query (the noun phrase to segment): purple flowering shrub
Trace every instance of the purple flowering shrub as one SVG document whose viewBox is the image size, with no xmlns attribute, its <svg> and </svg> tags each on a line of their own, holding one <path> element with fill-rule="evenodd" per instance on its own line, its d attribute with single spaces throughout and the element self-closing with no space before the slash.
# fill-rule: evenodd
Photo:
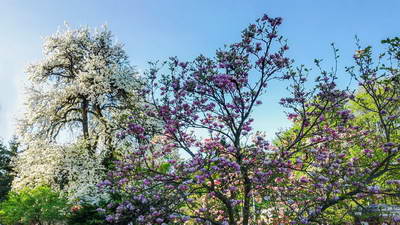
<svg viewBox="0 0 400 225">
<path fill-rule="evenodd" d="M 132 135 L 139 139 L 138 145 L 128 157 L 116 163 L 116 167 L 99 186 L 112 194 L 114 202 L 99 210 L 107 215 L 107 221 L 114 224 L 246 224 L 294 223 L 316 223 L 329 220 L 331 210 L 349 207 L 361 200 L 388 193 L 396 193 L 397 180 L 391 180 L 385 187 L 392 189 L 383 190 L 378 186 L 386 175 L 399 170 L 397 138 L 387 138 L 398 128 L 392 125 L 383 136 L 370 127 L 357 125 L 354 113 L 348 106 L 350 102 L 363 106 L 360 99 L 347 90 L 340 90 L 336 85 L 336 73 L 324 71 L 316 60 L 320 75 L 316 78 L 314 88 L 307 88 L 307 71 L 304 67 L 294 68 L 290 59 L 285 54 L 289 47 L 278 33 L 282 18 L 271 18 L 265 15 L 242 32 L 242 40 L 217 51 L 214 58 L 200 56 L 191 62 L 185 62 L 172 58 L 161 65 L 153 63 L 148 73 L 148 87 L 142 91 L 148 100 L 148 105 L 144 110 L 147 115 L 163 125 L 162 133 L 155 135 L 146 135 L 146 129 L 137 124 L 130 124 L 122 136 Z M 256 121 L 251 117 L 255 107 L 261 104 L 260 98 L 272 80 L 287 82 L 291 96 L 281 99 L 281 104 L 287 108 L 288 116 L 295 123 L 293 128 L 278 135 L 275 143 L 269 143 L 261 132 L 253 131 L 252 124 Z M 371 85 L 394 84 L 386 81 L 392 77 L 386 75 L 380 79 L 370 79 L 367 74 L 372 71 L 356 71 L 349 68 L 354 78 L 360 82 L 360 87 L 372 98 L 388 98 L 382 94 L 376 96 L 370 93 L 381 93 L 382 87 L 369 88 L 362 85 L 371 81 Z M 377 116 L 383 118 L 375 125 L 385 127 L 386 117 L 398 114 L 398 91 L 392 88 L 390 92 L 394 100 L 379 106 L 375 103 Z M 363 68 L 365 64 L 363 57 L 355 57 L 358 66 Z M 381 112 L 388 107 L 394 110 Z"/>
</svg>

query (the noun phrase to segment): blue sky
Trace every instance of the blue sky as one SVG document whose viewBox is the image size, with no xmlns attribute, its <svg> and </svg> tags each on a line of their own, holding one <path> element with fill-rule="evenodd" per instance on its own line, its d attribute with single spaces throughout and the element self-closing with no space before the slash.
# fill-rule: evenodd
<svg viewBox="0 0 400 225">
<path fill-rule="evenodd" d="M 55 32 L 65 21 L 74 27 L 81 25 L 97 26 L 107 24 L 118 40 L 124 43 L 132 64 L 143 70 L 147 68 L 146 61 L 163 60 L 170 56 L 177 56 L 182 59 L 189 60 L 201 53 L 210 56 L 226 43 L 231 43 L 239 39 L 241 30 L 264 13 L 285 18 L 281 31 L 288 40 L 291 56 L 295 59 L 297 64 L 311 65 L 314 58 L 324 58 L 326 68 L 332 65 L 332 53 L 329 43 L 335 42 L 341 53 L 340 65 L 349 65 L 354 51 L 354 36 L 358 35 L 363 44 L 378 45 L 381 39 L 399 35 L 400 9 L 400 0 L 339 0 L 333 1 L 301 0 L 277 0 L 273 1 L 265 0 L 201 0 L 146 0 L 117 1 L 93 0 L 46 1 L 0 0 L 0 27 L 2 31 L 0 37 L 0 138 L 9 139 L 15 130 L 15 119 L 22 113 L 25 76 L 24 71 L 27 64 L 39 60 L 41 56 L 42 38 Z M 264 104 L 255 113 L 256 128 L 264 130 L 271 135 L 280 127 L 287 126 L 282 110 L 276 103 L 282 93 L 283 86 L 275 82 L 264 99 Z"/>
</svg>

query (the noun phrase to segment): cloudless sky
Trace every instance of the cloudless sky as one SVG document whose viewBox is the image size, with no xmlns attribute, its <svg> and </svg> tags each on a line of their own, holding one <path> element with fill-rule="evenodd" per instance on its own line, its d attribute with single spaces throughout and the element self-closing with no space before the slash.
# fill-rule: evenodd
<svg viewBox="0 0 400 225">
<path fill-rule="evenodd" d="M 324 58 L 326 68 L 332 66 L 333 61 L 330 43 L 335 42 L 341 53 L 340 66 L 349 65 L 355 48 L 354 36 L 358 35 L 363 44 L 378 46 L 381 39 L 400 35 L 400 0 L 337 0 L 333 1 L 311 0 L 144 0 L 114 0 L 66 0 L 62 1 L 44 0 L 0 0 L 0 138 L 9 139 L 15 131 L 15 120 L 23 110 L 24 87 L 25 77 L 24 71 L 27 64 L 40 60 L 42 52 L 42 38 L 55 32 L 66 21 L 73 27 L 87 25 L 95 27 L 106 23 L 117 39 L 125 44 L 125 48 L 130 58 L 131 63 L 141 70 L 145 70 L 147 61 L 166 59 L 170 56 L 176 56 L 184 60 L 189 60 L 200 54 L 211 56 L 217 48 L 240 39 L 240 31 L 264 13 L 274 17 L 279 16 L 285 19 L 280 31 L 288 40 L 290 48 L 290 56 L 294 58 L 297 64 L 311 65 L 314 58 Z M 278 83 L 274 83 L 264 99 L 264 104 L 255 113 L 256 128 L 266 131 L 270 136 L 281 127 L 288 125 L 282 110 L 276 103 L 282 96 L 284 87 Z"/>
</svg>

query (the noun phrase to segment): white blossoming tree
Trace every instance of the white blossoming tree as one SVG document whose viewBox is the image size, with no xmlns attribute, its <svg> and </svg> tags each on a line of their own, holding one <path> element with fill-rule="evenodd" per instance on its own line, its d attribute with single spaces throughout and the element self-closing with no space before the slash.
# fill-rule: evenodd
<svg viewBox="0 0 400 225">
<path fill-rule="evenodd" d="M 96 185 L 101 181 L 106 170 L 101 162 L 102 157 L 96 157 L 90 156 L 84 144 L 80 143 L 60 145 L 52 145 L 44 146 L 42 141 L 36 142 L 31 142 L 27 150 L 19 154 L 18 159 L 17 172 L 18 176 L 13 180 L 13 188 L 16 190 L 21 190 L 26 187 L 35 187 L 42 184 L 50 185 L 54 190 L 61 191 L 72 200 L 83 200 L 94 203 L 107 197 L 98 191 Z"/>
<path fill-rule="evenodd" d="M 75 190 L 80 187 L 88 188 L 78 176 L 85 175 L 86 184 L 95 185 L 109 165 L 118 146 L 115 136 L 128 119 L 128 115 L 136 115 L 131 119 L 144 121 L 146 117 L 137 112 L 142 100 L 135 90 L 141 85 L 139 76 L 135 69 L 130 65 L 122 45 L 113 41 L 111 32 L 104 27 L 94 31 L 86 27 L 75 29 L 67 27 L 44 40 L 44 58 L 40 62 L 30 65 L 27 70 L 29 83 L 26 105 L 26 112 L 19 124 L 19 132 L 22 144 L 25 148 L 16 161 L 17 169 L 17 176 L 14 182 L 14 189 L 46 183 L 59 188 L 68 193 L 86 193 L 82 190 Z"/>
</svg>

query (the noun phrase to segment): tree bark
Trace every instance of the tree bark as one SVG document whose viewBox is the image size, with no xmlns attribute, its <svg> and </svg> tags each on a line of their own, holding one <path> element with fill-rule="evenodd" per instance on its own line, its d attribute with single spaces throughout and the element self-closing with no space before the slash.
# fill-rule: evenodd
<svg viewBox="0 0 400 225">
<path fill-rule="evenodd" d="M 244 198 L 243 215 L 243 225 L 247 225 L 249 224 L 250 212 L 250 205 L 251 197 L 250 199 L 251 186 L 251 182 L 248 176 L 247 168 L 243 170 L 244 186 Z"/>
<path fill-rule="evenodd" d="M 85 98 L 84 98 L 81 105 L 82 109 L 81 111 L 82 115 L 82 130 L 85 142 L 86 142 L 86 146 L 90 154 L 93 155 L 94 153 L 94 151 L 91 146 L 89 141 L 89 120 L 88 116 L 89 112 L 89 103 L 87 99 Z"/>
<path fill-rule="evenodd" d="M 82 104 L 82 128 L 84 139 L 87 140 L 89 139 L 89 135 L 88 120 L 88 101 L 87 99 L 83 99 Z"/>
</svg>

